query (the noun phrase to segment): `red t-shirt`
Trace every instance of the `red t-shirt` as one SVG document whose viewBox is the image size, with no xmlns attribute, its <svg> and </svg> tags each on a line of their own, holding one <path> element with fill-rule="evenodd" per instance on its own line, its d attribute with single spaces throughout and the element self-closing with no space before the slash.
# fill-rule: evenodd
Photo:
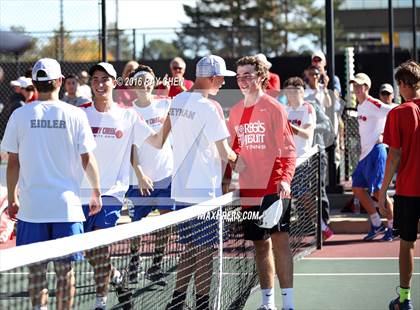
<svg viewBox="0 0 420 310">
<path fill-rule="evenodd" d="M 245 163 L 246 168 L 240 172 L 239 177 L 240 194 L 242 199 L 243 207 L 247 207 L 260 204 L 262 196 L 277 193 L 277 184 L 281 181 L 285 181 L 290 185 L 294 174 L 296 158 L 295 146 L 293 138 L 293 134 L 287 119 L 287 114 L 283 107 L 278 104 L 276 100 L 268 95 L 264 95 L 254 106 L 245 108 L 242 100 L 231 109 L 228 124 L 228 128 L 230 132 L 233 149 Z"/>
<path fill-rule="evenodd" d="M 194 81 L 184 79 L 183 82 L 184 89 L 179 85 L 170 85 L 169 91 L 168 93 L 168 97 L 172 98 L 184 91 L 187 90 L 191 89 L 194 83 L 192 82 Z M 158 95 L 162 95 L 162 91 L 160 91 L 166 88 L 161 84 L 156 87 L 157 92 L 155 93 Z"/>
<path fill-rule="evenodd" d="M 266 93 L 275 98 L 276 98 L 279 96 L 280 92 L 280 76 L 275 73 L 269 72 L 269 76 L 268 83 L 266 89 Z"/>
<path fill-rule="evenodd" d="M 401 157 L 400 164 L 398 169 L 396 187 L 396 194 L 401 196 L 420 197 L 420 186 L 418 181 L 420 174 L 420 99 L 416 99 L 412 101 L 404 103 L 390 111 L 387 118 L 384 134 L 384 143 L 388 144 L 391 148 L 401 149 Z"/>
</svg>

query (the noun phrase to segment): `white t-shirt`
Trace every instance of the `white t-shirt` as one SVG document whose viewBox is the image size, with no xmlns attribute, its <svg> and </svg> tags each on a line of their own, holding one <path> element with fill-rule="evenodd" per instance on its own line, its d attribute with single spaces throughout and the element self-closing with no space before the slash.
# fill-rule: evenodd
<svg viewBox="0 0 420 310">
<path fill-rule="evenodd" d="M 367 156 L 377 142 L 381 134 L 383 133 L 387 115 L 393 107 L 385 104 L 379 100 L 369 97 L 366 100 L 357 106 L 359 128 L 359 132 L 361 141 L 361 151 L 360 160 Z"/>
<path fill-rule="evenodd" d="M 286 106 L 286 110 L 288 114 L 288 120 L 294 125 L 300 128 L 308 124 L 312 125 L 315 129 L 316 121 L 316 115 L 314 109 L 311 104 L 305 102 L 296 109 L 293 108 L 289 105 Z M 305 139 L 295 134 L 293 136 L 295 143 L 297 156 L 300 157 L 302 156 L 311 149 L 313 142 L 313 133 L 309 139 Z"/>
<path fill-rule="evenodd" d="M 173 142 L 174 168 L 172 186 L 172 198 L 179 202 L 194 203 L 199 203 L 221 195 L 222 170 L 221 161 L 218 151 L 214 142 L 227 138 L 229 134 L 223 115 L 223 111 L 218 103 L 203 97 L 200 93 L 182 92 L 173 99 L 171 108 L 169 113 L 172 128 Z"/>
<path fill-rule="evenodd" d="M 19 194 L 20 208 L 17 216 L 20 220 L 37 223 L 58 222 L 77 222 L 85 220 L 80 201 L 80 185 L 82 178 L 81 159 L 80 155 L 92 151 L 95 147 L 95 142 L 85 114 L 80 109 L 61 101 L 35 101 L 14 111 L 8 123 L 1 146 L 4 151 L 18 153 L 20 166 L 19 183 Z"/>
<path fill-rule="evenodd" d="M 138 154 L 139 162 L 145 174 L 155 182 L 162 180 L 172 175 L 173 165 L 173 155 L 169 138 L 160 150 L 157 149 L 145 142 L 138 149 Z M 170 99 L 154 99 L 150 105 L 146 107 L 139 107 L 133 101 L 133 108 L 145 121 L 154 131 L 158 132 L 161 128 L 168 114 L 170 106 Z M 133 178 L 132 177 L 131 184 L 137 185 L 137 179 Z"/>
<path fill-rule="evenodd" d="M 71 98 L 66 95 L 65 94 L 61 100 L 69 104 L 73 105 L 77 107 L 82 105 L 87 104 L 91 102 L 91 99 L 88 99 L 83 97 L 79 97 Z"/>
<path fill-rule="evenodd" d="M 115 102 L 108 112 L 100 112 L 92 105 L 88 107 L 84 108 L 97 145 L 94 153 L 96 157 L 99 169 L 102 195 L 112 196 L 122 201 L 129 185 L 131 145 L 135 144 L 139 147 L 150 135 L 154 133 L 133 109 L 120 108 Z M 89 195 L 83 195 L 83 202 L 88 203 L 89 199 Z M 82 185 L 88 186 L 87 179 Z M 83 187 L 84 194 L 86 187 Z"/>
<path fill-rule="evenodd" d="M 323 112 L 325 112 L 326 108 L 325 106 L 326 96 L 324 87 L 321 85 L 320 84 L 318 90 L 316 89 L 312 89 L 308 84 L 306 88 L 305 87 L 304 96 L 305 100 L 310 100 L 314 98 L 317 99 Z"/>
<path fill-rule="evenodd" d="M 91 99 L 92 97 L 92 92 L 90 86 L 86 84 L 82 85 L 79 85 L 77 91 L 79 95 L 80 96 L 84 98 Z"/>
</svg>

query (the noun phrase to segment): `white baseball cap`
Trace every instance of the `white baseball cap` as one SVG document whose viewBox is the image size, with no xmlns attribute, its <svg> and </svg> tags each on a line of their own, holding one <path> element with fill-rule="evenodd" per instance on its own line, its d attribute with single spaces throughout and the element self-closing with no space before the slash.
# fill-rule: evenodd
<svg viewBox="0 0 420 310">
<path fill-rule="evenodd" d="M 316 51 L 312 54 L 311 59 L 312 60 L 316 57 L 320 58 L 321 59 L 325 62 L 326 62 L 326 58 L 324 53 L 321 51 Z"/>
<path fill-rule="evenodd" d="M 20 84 L 21 88 L 27 88 L 29 86 L 33 86 L 32 79 L 24 77 L 24 78 L 20 80 Z"/>
<path fill-rule="evenodd" d="M 267 58 L 264 54 L 260 53 L 254 56 L 259 60 L 265 65 L 267 69 L 270 69 L 272 67 L 272 63 L 267 60 Z"/>
<path fill-rule="evenodd" d="M 23 87 L 21 86 L 23 81 L 25 78 L 24 76 L 20 76 L 17 80 L 14 80 L 10 82 L 10 85 L 12 86 Z"/>
<path fill-rule="evenodd" d="M 391 84 L 385 83 L 381 85 L 380 88 L 379 92 L 381 93 L 382 92 L 389 92 L 387 93 L 392 94 L 394 93 L 393 86 Z"/>
<path fill-rule="evenodd" d="M 196 66 L 196 77 L 202 77 L 225 76 L 236 76 L 235 72 L 226 69 L 226 64 L 223 58 L 219 56 L 214 55 L 210 55 L 204 57 L 200 59 Z"/>
<path fill-rule="evenodd" d="M 101 62 L 93 66 L 89 69 L 89 75 L 92 76 L 95 70 L 98 70 L 105 71 L 107 74 L 115 79 L 117 78 L 117 74 L 115 69 L 112 64 L 105 62 Z"/>
<path fill-rule="evenodd" d="M 361 85 L 366 84 L 370 89 L 371 87 L 371 81 L 368 75 L 364 73 L 357 73 L 354 77 L 354 78 L 350 80 L 350 83 L 355 83 L 359 85 Z"/>
<path fill-rule="evenodd" d="M 32 70 L 32 80 L 37 81 L 44 81 L 55 80 L 64 77 L 61 72 L 61 67 L 57 60 L 49 58 L 42 58 L 36 62 Z M 41 71 L 45 72 L 46 76 L 44 77 L 37 77 L 37 75 L 39 71 Z"/>
</svg>

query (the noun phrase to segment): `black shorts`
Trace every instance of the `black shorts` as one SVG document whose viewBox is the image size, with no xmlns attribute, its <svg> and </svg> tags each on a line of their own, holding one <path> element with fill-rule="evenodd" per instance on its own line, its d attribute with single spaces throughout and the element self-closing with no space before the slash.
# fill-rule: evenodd
<svg viewBox="0 0 420 310">
<path fill-rule="evenodd" d="M 394 228 L 400 236 L 401 239 L 407 241 L 412 242 L 416 241 L 417 237 L 419 220 L 420 220 L 420 197 L 416 197 L 400 196 L 394 195 Z"/>
<path fill-rule="evenodd" d="M 282 199 L 283 205 L 283 215 L 281 219 L 277 225 L 270 229 L 261 228 L 257 224 L 257 220 L 243 220 L 244 238 L 247 240 L 257 241 L 262 240 L 266 240 L 270 238 L 271 234 L 278 232 L 289 232 L 290 226 L 290 199 Z M 250 211 L 259 212 L 261 206 L 253 206 L 253 207 L 242 210 L 244 211 Z M 277 194 L 267 196 L 273 196 L 278 197 Z"/>
</svg>

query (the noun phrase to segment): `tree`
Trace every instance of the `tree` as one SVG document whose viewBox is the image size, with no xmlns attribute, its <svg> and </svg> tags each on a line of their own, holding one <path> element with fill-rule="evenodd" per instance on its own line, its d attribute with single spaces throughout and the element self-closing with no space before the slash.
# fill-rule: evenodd
<svg viewBox="0 0 420 310">
<path fill-rule="evenodd" d="M 20 61 L 32 61 L 34 60 L 36 56 L 38 51 L 37 46 L 38 42 L 38 38 L 32 37 L 31 44 L 29 48 L 21 55 L 18 55 L 19 62 Z M 27 33 L 24 26 L 17 26 L 14 25 L 10 26 L 10 31 L 14 32 L 19 33 L 30 35 L 30 33 Z M 15 62 L 16 60 L 16 56 L 14 55 L 0 55 L 0 60 L 4 62 Z"/>
<path fill-rule="evenodd" d="M 277 56 L 290 50 L 289 40 L 298 37 L 306 37 L 313 41 L 319 41 L 321 30 L 324 26 L 324 8 L 314 5 L 315 1 L 309 0 L 198 0 L 196 6 L 184 5 L 184 11 L 191 21 L 182 25 L 182 29 L 178 34 L 178 45 L 181 50 L 197 55 L 210 52 L 225 56 L 236 57 L 244 55 L 250 55 L 262 52 L 272 56 Z M 335 1 L 342 2 L 342 0 Z"/>
<path fill-rule="evenodd" d="M 159 39 L 154 39 L 149 42 L 147 46 L 143 51 L 143 58 L 146 59 L 158 60 L 159 59 L 171 59 L 179 55 L 179 52 L 177 48 L 174 44 L 175 43 L 169 43 Z"/>
<path fill-rule="evenodd" d="M 118 59 L 117 52 L 117 42 L 119 41 L 120 56 L 120 60 L 131 60 L 133 56 L 132 49 L 133 48 L 129 36 L 125 34 L 123 30 L 119 29 L 118 32 L 115 28 L 115 22 L 108 24 L 107 48 L 109 53 L 113 55 L 110 57 L 115 60 Z"/>
<path fill-rule="evenodd" d="M 86 36 L 73 37 L 71 32 L 64 30 L 63 37 L 63 61 L 73 61 L 82 62 L 97 61 L 100 57 L 99 43 L 98 38 L 91 39 Z M 61 34 L 59 30 L 55 30 L 53 36 L 48 39 L 47 43 L 41 46 L 37 57 L 48 57 L 58 59 L 60 54 L 61 43 L 60 42 L 61 38 Z"/>
</svg>

